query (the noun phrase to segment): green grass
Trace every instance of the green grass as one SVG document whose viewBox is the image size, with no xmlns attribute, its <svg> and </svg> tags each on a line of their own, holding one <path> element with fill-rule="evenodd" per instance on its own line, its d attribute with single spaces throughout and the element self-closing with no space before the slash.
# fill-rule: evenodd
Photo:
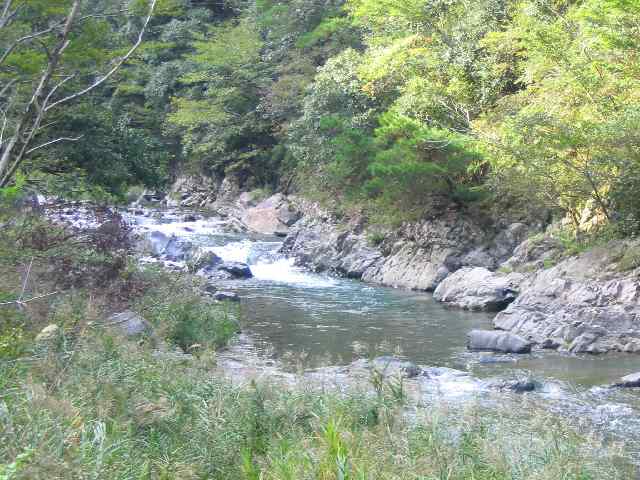
<svg viewBox="0 0 640 480">
<path fill-rule="evenodd" d="M 378 395 L 355 390 L 346 395 L 303 386 L 292 389 L 269 383 L 233 385 L 216 373 L 213 354 L 172 361 L 156 358 L 148 346 L 126 340 L 98 327 L 84 331 L 72 342 L 63 342 L 54 349 L 0 364 L 0 473 L 11 479 L 95 478 L 122 479 L 377 479 L 482 480 L 535 479 L 598 480 L 631 478 L 609 453 L 583 439 L 557 419 L 544 415 L 519 416 L 471 408 L 466 410 L 435 408 L 418 409 L 416 415 L 407 416 L 403 397 L 384 387 Z"/>
</svg>

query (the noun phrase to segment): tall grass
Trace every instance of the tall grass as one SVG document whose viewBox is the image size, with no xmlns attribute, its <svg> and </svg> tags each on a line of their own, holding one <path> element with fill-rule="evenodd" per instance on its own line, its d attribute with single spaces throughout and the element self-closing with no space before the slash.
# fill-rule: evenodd
<svg viewBox="0 0 640 480">
<path fill-rule="evenodd" d="M 144 344 L 128 341 L 104 329 L 91 329 L 79 336 L 70 352 L 63 342 L 23 359 L 0 363 L 0 478 L 25 479 L 83 478 L 92 479 L 305 479 L 339 480 L 360 479 L 498 480 L 507 479 L 592 480 L 633 478 L 611 453 L 585 440 L 554 418 L 533 415 L 522 418 L 480 410 L 417 409 L 412 416 L 401 398 L 382 389 L 380 395 L 355 390 L 346 395 L 309 388 L 285 388 L 276 384 L 233 385 L 217 374 L 214 355 L 168 359 L 155 357 L 152 349 Z"/>
</svg>

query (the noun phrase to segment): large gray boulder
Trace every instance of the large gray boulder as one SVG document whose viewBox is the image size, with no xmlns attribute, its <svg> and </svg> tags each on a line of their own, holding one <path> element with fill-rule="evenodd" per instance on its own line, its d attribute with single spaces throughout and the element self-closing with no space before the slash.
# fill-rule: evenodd
<svg viewBox="0 0 640 480">
<path fill-rule="evenodd" d="M 518 273 L 502 274 L 492 272 L 482 267 L 466 267 L 456 271 L 447 277 L 439 284 L 434 293 L 434 299 L 463 309 L 492 312 L 502 310 L 517 298 L 520 282 L 524 279 L 524 275 Z"/>
<path fill-rule="evenodd" d="M 475 351 L 490 351 L 521 354 L 526 353 L 530 353 L 532 347 L 530 342 L 519 336 L 506 332 L 478 330 L 472 330 L 468 335 L 468 349 Z"/>
</svg>

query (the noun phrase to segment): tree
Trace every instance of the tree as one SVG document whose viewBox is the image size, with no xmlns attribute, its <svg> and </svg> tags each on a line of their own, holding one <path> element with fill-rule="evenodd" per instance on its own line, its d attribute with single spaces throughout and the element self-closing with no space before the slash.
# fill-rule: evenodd
<svg viewBox="0 0 640 480">
<path fill-rule="evenodd" d="M 81 0 L 58 0 L 51 2 L 44 0 L 4 0 L 0 18 L 0 31 L 2 35 L 0 63 L 0 105 L 2 116 L 2 128 L 0 138 L 0 188 L 10 184 L 16 172 L 26 158 L 38 154 L 43 149 L 62 142 L 79 141 L 79 137 L 61 137 L 55 135 L 55 125 L 61 118 L 60 108 L 92 92 L 107 82 L 134 54 L 141 44 L 158 0 L 150 0 L 147 5 L 147 11 L 133 44 L 124 54 L 118 57 L 114 55 L 118 50 L 109 45 L 109 39 L 102 36 L 112 19 L 123 15 L 130 16 L 146 2 L 133 3 L 133 11 L 120 11 L 120 2 L 85 2 Z M 102 75 L 94 73 L 99 68 L 104 69 Z"/>
</svg>

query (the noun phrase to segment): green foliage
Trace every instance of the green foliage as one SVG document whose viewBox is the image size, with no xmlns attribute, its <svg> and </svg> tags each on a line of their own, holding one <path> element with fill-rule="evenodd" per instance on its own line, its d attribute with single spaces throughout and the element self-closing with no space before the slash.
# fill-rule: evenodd
<svg viewBox="0 0 640 480">
<path fill-rule="evenodd" d="M 192 352 L 194 345 L 198 345 L 202 348 L 216 349 L 226 345 L 231 338 L 235 335 L 238 329 L 237 323 L 226 307 L 207 303 L 198 295 L 193 293 L 174 298 L 169 302 L 160 300 L 158 293 L 152 293 L 150 298 L 142 298 L 140 310 L 144 312 L 147 319 L 154 325 L 161 327 L 163 336 L 173 345 L 179 347 L 186 352 Z M 162 287 L 160 291 L 164 294 Z"/>
</svg>

